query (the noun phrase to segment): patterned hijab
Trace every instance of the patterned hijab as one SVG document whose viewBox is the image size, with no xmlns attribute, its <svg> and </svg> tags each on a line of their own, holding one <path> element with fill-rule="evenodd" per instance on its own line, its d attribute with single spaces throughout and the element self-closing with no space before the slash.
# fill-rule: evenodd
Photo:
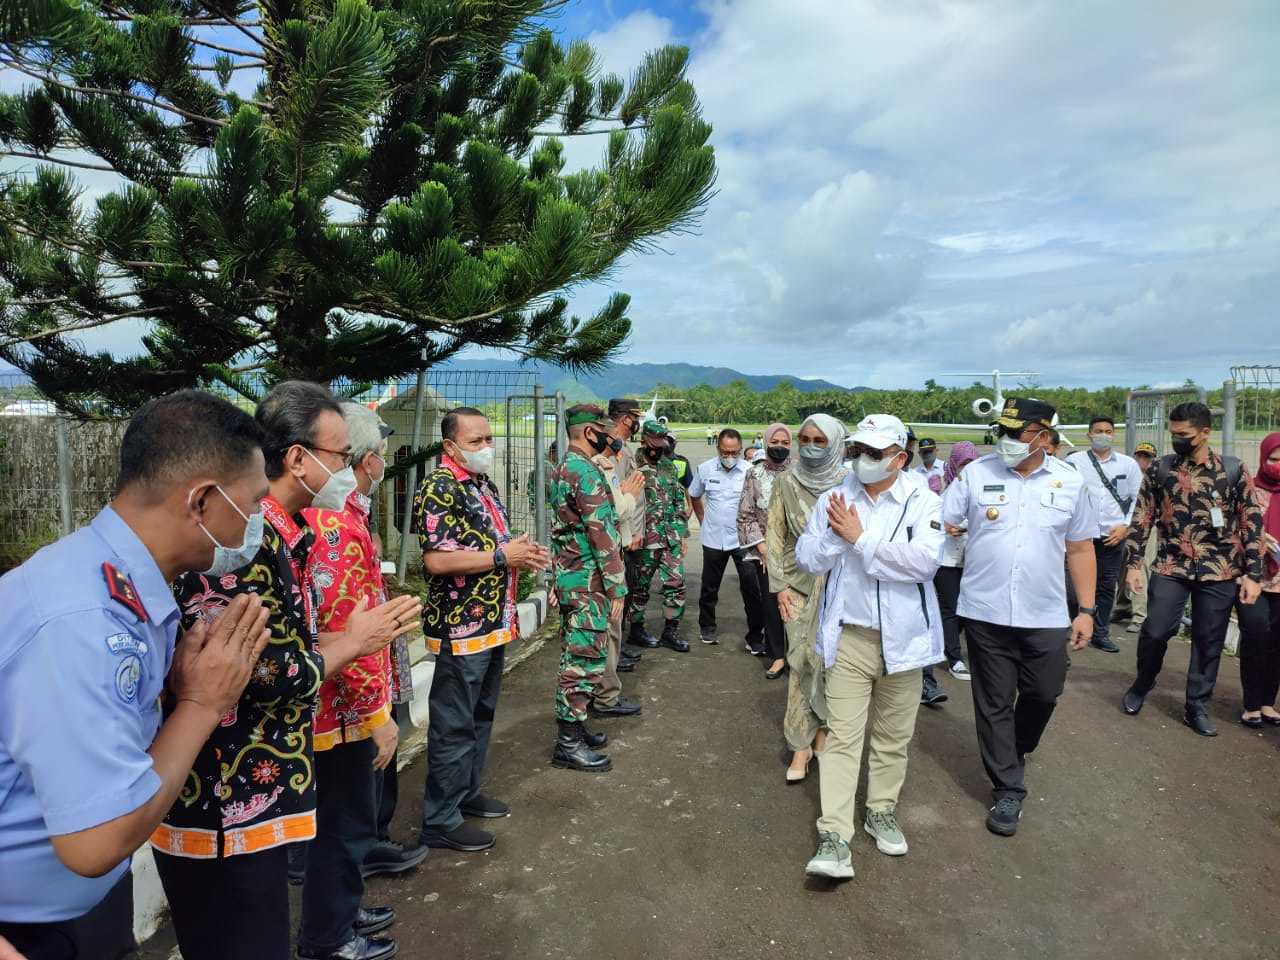
<svg viewBox="0 0 1280 960">
<path fill-rule="evenodd" d="M 793 472 L 797 482 L 812 494 L 820 495 L 842 483 L 849 471 L 843 465 L 846 430 L 843 424 L 835 418 L 825 414 L 814 414 L 805 419 L 801 427 L 812 424 L 827 438 L 826 457 L 817 461 L 807 460 L 797 453 Z"/>
<path fill-rule="evenodd" d="M 789 443 L 794 441 L 789 427 L 779 422 L 775 422 L 769 425 L 764 433 L 765 441 L 765 447 L 761 449 L 761 455 L 757 460 L 762 463 L 764 469 L 774 472 L 786 470 L 791 464 L 795 456 L 794 451 L 789 455 L 788 459 L 778 463 L 767 457 L 767 448 L 775 434 L 780 431 L 786 434 Z"/>
<path fill-rule="evenodd" d="M 960 441 L 953 446 L 948 459 L 943 467 L 943 474 L 944 482 L 948 485 L 954 481 L 964 466 L 978 458 L 978 450 L 971 441 Z"/>
</svg>

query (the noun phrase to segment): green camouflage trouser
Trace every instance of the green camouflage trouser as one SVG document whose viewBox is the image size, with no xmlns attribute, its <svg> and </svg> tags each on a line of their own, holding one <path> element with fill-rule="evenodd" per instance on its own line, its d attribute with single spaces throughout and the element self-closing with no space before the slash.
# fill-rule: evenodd
<svg viewBox="0 0 1280 960">
<path fill-rule="evenodd" d="M 570 626 L 562 620 L 561 629 L 562 652 L 556 695 L 556 716 L 560 721 L 585 722 L 595 689 L 599 686 L 607 667 L 608 631 L 593 631 Z"/>
<path fill-rule="evenodd" d="M 655 575 L 660 578 L 665 619 L 679 621 L 683 615 L 686 597 L 683 563 L 683 542 L 678 542 L 674 548 L 657 548 L 638 551 L 639 559 L 636 571 L 636 581 L 632 592 L 631 621 L 643 625 L 651 587 Z"/>
</svg>

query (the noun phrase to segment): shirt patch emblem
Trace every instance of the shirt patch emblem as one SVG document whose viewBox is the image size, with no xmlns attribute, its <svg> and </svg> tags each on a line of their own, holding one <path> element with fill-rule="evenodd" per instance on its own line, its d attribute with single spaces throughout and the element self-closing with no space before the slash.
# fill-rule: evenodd
<svg viewBox="0 0 1280 960">
<path fill-rule="evenodd" d="M 110 597 L 124 606 L 132 612 L 143 622 L 148 622 L 148 616 L 137 591 L 129 577 L 117 569 L 110 563 L 103 563 L 102 568 L 107 585 Z"/>
<path fill-rule="evenodd" d="M 128 633 L 119 633 L 107 637 L 105 641 L 110 652 L 114 654 L 143 654 L 147 651 L 145 643 Z"/>
<path fill-rule="evenodd" d="M 983 492 L 1001 492 L 1005 490 L 1005 484 L 988 484 L 983 487 Z"/>
<path fill-rule="evenodd" d="M 141 662 L 138 656 L 131 654 L 123 658 L 117 668 L 115 675 L 115 686 L 118 697 L 125 703 L 132 703 L 136 701 L 140 684 L 141 670 Z"/>
<path fill-rule="evenodd" d="M 942 528 L 940 521 L 930 521 L 930 527 L 935 530 L 941 530 Z"/>
</svg>

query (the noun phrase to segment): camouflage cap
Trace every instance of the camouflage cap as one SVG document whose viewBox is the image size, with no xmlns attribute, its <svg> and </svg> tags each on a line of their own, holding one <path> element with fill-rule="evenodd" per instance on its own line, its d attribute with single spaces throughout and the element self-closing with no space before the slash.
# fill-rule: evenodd
<svg viewBox="0 0 1280 960">
<path fill-rule="evenodd" d="M 608 400 L 608 415 L 615 419 L 623 415 L 639 413 L 641 407 L 640 402 L 632 398 L 616 398 Z"/>
<path fill-rule="evenodd" d="M 644 424 L 642 430 L 642 437 L 665 438 L 669 436 L 669 430 L 665 425 L 655 420 L 647 420 Z"/>
<path fill-rule="evenodd" d="M 565 412 L 565 423 L 567 428 L 583 425 L 593 425 L 605 430 L 611 429 L 613 424 L 599 406 L 591 404 L 579 404 L 568 408 Z"/>
<path fill-rule="evenodd" d="M 1153 443 L 1144 441 L 1137 444 L 1134 451 L 1135 455 L 1141 454 L 1145 454 L 1154 458 L 1158 456 L 1158 451 Z"/>
</svg>

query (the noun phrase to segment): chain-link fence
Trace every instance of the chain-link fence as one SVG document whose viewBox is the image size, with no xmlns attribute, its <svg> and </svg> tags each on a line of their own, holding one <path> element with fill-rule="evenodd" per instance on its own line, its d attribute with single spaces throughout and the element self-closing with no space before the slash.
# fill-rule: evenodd
<svg viewBox="0 0 1280 960">
<path fill-rule="evenodd" d="M 1127 453 L 1132 456 L 1138 443 L 1145 442 L 1152 443 L 1161 457 L 1169 451 L 1167 420 L 1168 411 L 1179 403 L 1191 400 L 1207 401 L 1207 392 L 1202 388 L 1190 384 L 1182 387 L 1164 389 L 1136 390 L 1129 393 L 1126 402 L 1126 421 L 1125 444 Z"/>
<path fill-rule="evenodd" d="M 22 562 L 38 548 L 91 519 L 112 496 L 118 468 L 119 447 L 126 424 L 125 420 L 79 421 L 57 416 L 57 410 L 21 375 L 0 375 L 0 550 L 0 571 Z M 337 393 L 374 407 L 395 432 L 389 439 L 389 462 L 401 462 L 440 440 L 440 421 L 449 408 L 471 406 L 487 415 L 494 431 L 497 454 L 494 476 L 517 529 L 535 532 L 543 492 L 533 483 L 539 439 L 544 450 L 556 439 L 554 415 L 563 405 L 563 397 L 550 396 L 536 401 L 542 390 L 536 373 L 517 371 L 426 370 L 422 376 L 369 386 L 339 382 L 332 385 Z M 420 470 L 400 475 L 379 492 L 376 523 L 384 538 L 384 556 L 394 560 L 402 556 L 400 530 L 411 504 L 415 484 L 431 464 Z M 253 402 L 222 386 L 212 389 L 252 410 Z M 419 561 L 411 537 L 404 542 L 407 566 L 414 569 Z M 537 426 L 533 407 L 540 402 L 544 414 L 542 427 Z"/>
</svg>

